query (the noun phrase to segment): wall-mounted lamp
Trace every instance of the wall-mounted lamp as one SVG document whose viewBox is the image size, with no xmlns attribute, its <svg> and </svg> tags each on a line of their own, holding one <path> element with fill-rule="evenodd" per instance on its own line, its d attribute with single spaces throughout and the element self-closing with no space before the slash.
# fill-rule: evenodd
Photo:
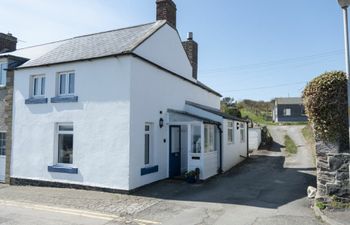
<svg viewBox="0 0 350 225">
<path fill-rule="evenodd" d="M 161 129 L 164 125 L 164 122 L 163 118 L 160 118 L 159 122 L 159 126 Z"/>
</svg>

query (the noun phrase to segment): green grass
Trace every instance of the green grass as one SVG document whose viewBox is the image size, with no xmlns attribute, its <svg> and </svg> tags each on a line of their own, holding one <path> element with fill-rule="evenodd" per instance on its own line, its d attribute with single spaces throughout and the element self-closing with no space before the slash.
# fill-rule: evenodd
<svg viewBox="0 0 350 225">
<path fill-rule="evenodd" d="M 302 133 L 307 142 L 312 143 L 315 141 L 313 131 L 310 125 L 305 126 L 302 130 Z"/>
<path fill-rule="evenodd" d="M 312 127 L 309 124 L 302 129 L 302 133 L 306 141 L 311 148 L 312 149 L 312 153 L 314 161 L 314 165 L 316 165 L 316 146 L 314 134 Z"/>
<path fill-rule="evenodd" d="M 246 117 L 246 116 L 254 122 L 259 124 L 262 125 L 270 125 L 274 124 L 273 121 L 268 121 L 263 117 L 265 116 L 260 115 L 256 115 L 256 114 L 246 109 L 242 109 L 240 110 L 242 117 Z"/>
<path fill-rule="evenodd" d="M 325 206 L 327 205 L 322 202 L 318 201 L 317 200 L 316 205 L 317 207 L 322 210 L 326 209 L 327 206 Z"/>
<path fill-rule="evenodd" d="M 285 135 L 284 140 L 285 138 L 285 145 L 286 151 L 290 154 L 296 154 L 297 152 L 297 147 L 295 143 L 290 137 L 291 136 Z"/>
</svg>

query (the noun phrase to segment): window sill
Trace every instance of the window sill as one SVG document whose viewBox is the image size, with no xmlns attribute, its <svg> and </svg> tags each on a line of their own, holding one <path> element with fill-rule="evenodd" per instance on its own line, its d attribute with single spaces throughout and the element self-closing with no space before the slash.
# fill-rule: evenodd
<svg viewBox="0 0 350 225">
<path fill-rule="evenodd" d="M 141 168 L 141 176 L 149 174 L 158 172 L 159 168 L 157 164 L 156 166 Z"/>
<path fill-rule="evenodd" d="M 25 104 L 47 104 L 48 100 L 47 98 L 30 98 L 25 100 Z"/>
<path fill-rule="evenodd" d="M 63 103 L 78 102 L 78 96 L 59 96 L 51 98 L 51 103 Z"/>
<path fill-rule="evenodd" d="M 63 173 L 74 174 L 78 174 L 78 168 L 69 167 L 57 165 L 52 165 L 54 166 L 48 166 L 48 172 Z"/>
</svg>

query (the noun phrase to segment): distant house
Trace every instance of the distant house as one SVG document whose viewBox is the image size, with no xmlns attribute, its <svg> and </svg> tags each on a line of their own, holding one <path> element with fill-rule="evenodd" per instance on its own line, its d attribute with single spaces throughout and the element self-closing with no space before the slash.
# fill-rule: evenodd
<svg viewBox="0 0 350 225">
<path fill-rule="evenodd" d="M 306 117 L 305 110 L 303 104 L 302 99 L 298 97 L 290 97 L 286 98 L 275 98 L 274 100 L 273 117 L 273 121 L 276 122 L 303 122 L 308 120 L 307 115 Z"/>
<path fill-rule="evenodd" d="M 157 0 L 157 21 L 142 25 L 77 37 L 0 54 L 0 58 L 12 57 L 26 60 L 14 70 L 13 131 L 11 170 L 11 183 L 98 188 L 128 191 L 159 180 L 180 176 L 189 170 L 199 170 L 202 180 L 229 169 L 247 157 L 248 148 L 247 121 L 220 113 L 220 94 L 197 80 L 197 44 L 190 33 L 187 40 L 181 41 L 176 26 L 176 6 L 172 0 Z"/>
</svg>

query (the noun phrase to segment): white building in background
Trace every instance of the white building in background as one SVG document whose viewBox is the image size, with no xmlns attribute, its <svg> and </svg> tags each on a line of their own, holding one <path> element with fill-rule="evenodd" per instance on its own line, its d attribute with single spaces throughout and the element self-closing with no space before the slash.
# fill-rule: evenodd
<svg viewBox="0 0 350 225">
<path fill-rule="evenodd" d="M 201 179 L 206 179 L 222 171 L 226 171 L 247 157 L 248 147 L 247 123 L 242 120 L 220 113 L 220 94 L 209 88 L 197 80 L 197 43 L 193 41 L 191 33 L 187 41 L 181 42 L 176 27 L 176 5 L 170 0 L 157 0 L 157 21 L 153 23 L 78 37 L 52 43 L 22 49 L 6 54 L 28 60 L 15 70 L 13 125 L 13 139 L 11 165 L 11 180 L 13 184 L 33 184 L 107 189 L 128 191 L 159 180 L 179 176 L 187 171 L 199 169 Z"/>
</svg>

